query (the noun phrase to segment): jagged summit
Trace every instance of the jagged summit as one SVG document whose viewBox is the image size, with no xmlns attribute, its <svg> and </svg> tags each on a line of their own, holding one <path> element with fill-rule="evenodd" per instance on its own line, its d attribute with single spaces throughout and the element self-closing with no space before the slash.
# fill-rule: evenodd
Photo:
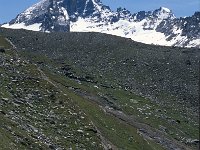
<svg viewBox="0 0 200 150">
<path fill-rule="evenodd" d="M 95 14 L 101 11 L 101 10 L 104 5 L 98 0 L 41 0 L 41 1 L 34 5 L 29 8 L 17 16 L 11 23 L 20 23 L 35 17 L 37 17 L 46 13 L 53 10 L 61 10 L 59 11 L 65 15 L 70 16 L 70 19 L 72 19 L 77 16 L 86 17 L 92 14 Z M 64 12 L 67 11 L 67 14 Z M 109 7 L 105 7 L 108 8 L 109 10 Z"/>
<path fill-rule="evenodd" d="M 104 5 L 100 0 L 41 0 L 41 1 L 21 13 L 14 19 L 8 24 L 4 24 L 3 27 L 17 29 L 21 28 L 29 30 L 39 31 L 46 32 L 67 32 L 71 31 L 80 32 L 99 32 L 130 38 L 136 41 L 148 44 L 153 44 L 164 45 L 169 46 L 200 47 L 200 41 L 199 30 L 196 30 L 199 28 L 198 19 L 194 19 L 194 17 L 198 18 L 198 14 L 192 17 L 180 18 L 176 18 L 172 11 L 165 7 L 161 7 L 153 11 L 141 11 L 137 13 L 132 13 L 125 8 L 119 8 L 115 11 L 112 11 L 109 6 Z M 189 20 L 190 26 L 185 27 L 184 20 Z M 190 35 L 195 32 L 195 35 Z M 188 30 L 190 33 L 187 33 Z"/>
<path fill-rule="evenodd" d="M 137 13 L 134 14 L 135 18 L 140 21 L 147 18 L 152 19 L 161 19 L 159 20 L 166 19 L 172 19 L 176 18 L 172 11 L 169 9 L 164 7 L 160 7 L 160 8 L 153 11 L 146 11 L 148 12 L 144 11 L 141 11 Z"/>
<path fill-rule="evenodd" d="M 72 21 L 76 21 L 78 17 L 82 17 L 84 18 L 93 15 L 93 16 L 98 15 L 102 6 L 102 4 L 97 0 L 72 0 L 74 1 L 68 0 L 43 0 L 29 8 L 20 14 L 14 19 L 9 23 L 10 25 L 23 23 L 25 26 L 29 26 L 33 24 L 37 24 L 40 29 L 40 31 L 47 31 L 51 32 L 56 31 L 65 31 L 63 32 L 69 31 L 69 22 Z"/>
<path fill-rule="evenodd" d="M 174 19 L 175 17 L 175 16 L 171 10 L 165 7 L 160 7 L 160 8 L 155 10 L 154 12 L 153 10 L 153 15 L 156 16 L 161 19 Z"/>
<path fill-rule="evenodd" d="M 90 17 L 97 18 L 100 20 L 106 20 L 106 18 L 108 17 L 104 16 L 112 12 L 111 11 L 109 7 L 104 5 L 98 0 L 46 0 L 41 0 L 41 1 L 34 5 L 29 8 L 20 14 L 14 19 L 10 22 L 9 23 L 10 26 L 14 25 L 14 28 L 25 28 L 29 26 L 34 30 L 38 31 L 54 32 L 55 31 L 63 31 L 65 32 L 70 30 L 70 21 L 75 22 L 79 17 L 84 18 Z M 34 29 L 32 27 L 34 24 Z"/>
<path fill-rule="evenodd" d="M 171 12 L 171 10 L 165 7 L 160 7 L 160 10 L 166 12 Z"/>
</svg>

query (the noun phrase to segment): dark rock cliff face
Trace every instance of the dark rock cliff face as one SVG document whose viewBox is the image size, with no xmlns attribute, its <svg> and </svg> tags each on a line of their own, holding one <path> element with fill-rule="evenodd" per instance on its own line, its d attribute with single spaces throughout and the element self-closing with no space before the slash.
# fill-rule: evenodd
<svg viewBox="0 0 200 150">
<path fill-rule="evenodd" d="M 192 17 L 181 18 L 182 22 L 184 22 L 185 25 L 183 25 L 183 31 L 182 35 L 186 35 L 191 38 L 192 37 L 200 37 L 200 12 L 196 12 Z"/>
<path fill-rule="evenodd" d="M 197 39 L 200 38 L 200 12 L 195 12 L 194 16 L 182 18 L 178 18 L 171 20 L 163 20 L 157 28 L 156 30 L 163 33 L 167 36 L 169 36 L 168 40 L 169 40 L 177 36 L 178 35 L 182 36 L 186 36 L 188 38 L 188 42 L 193 39 Z M 174 33 L 174 29 L 177 29 L 183 31 L 180 33 Z"/>
<path fill-rule="evenodd" d="M 92 0 L 85 1 L 83 0 L 65 0 L 63 1 L 63 5 L 66 9 L 67 8 L 69 16 L 72 18 L 70 19 L 75 19 L 72 17 L 77 17 L 79 16 L 86 17 L 94 13 L 95 9 L 94 2 L 93 4 Z"/>
</svg>

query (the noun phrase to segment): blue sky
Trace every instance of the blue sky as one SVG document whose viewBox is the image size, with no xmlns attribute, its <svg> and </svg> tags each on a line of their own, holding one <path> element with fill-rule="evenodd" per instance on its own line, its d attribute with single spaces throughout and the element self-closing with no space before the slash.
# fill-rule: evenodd
<svg viewBox="0 0 200 150">
<path fill-rule="evenodd" d="M 103 3 L 110 6 L 112 10 L 116 10 L 116 8 L 121 6 L 126 8 L 132 12 L 137 12 L 143 10 L 154 10 L 160 7 L 161 6 L 166 7 L 172 10 L 177 17 L 191 16 L 196 11 L 200 11 L 200 0 L 102 0 Z M 2 23 L 7 22 L 16 17 L 17 13 L 18 14 L 33 4 L 39 1 L 40 0 L 0 0 L 0 23 Z"/>
</svg>

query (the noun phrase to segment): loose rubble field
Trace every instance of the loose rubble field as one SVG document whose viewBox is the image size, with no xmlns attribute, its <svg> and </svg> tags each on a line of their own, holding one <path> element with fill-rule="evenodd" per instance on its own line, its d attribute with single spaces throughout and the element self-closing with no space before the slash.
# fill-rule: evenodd
<svg viewBox="0 0 200 150">
<path fill-rule="evenodd" d="M 198 62 L 200 54 L 199 49 L 187 49 L 151 46 L 130 41 L 130 40 L 108 35 L 93 33 L 69 33 L 64 34 L 60 33 L 50 34 L 31 32 L 32 31 L 0 29 L 0 47 L 6 51 L 0 51 L 0 137 L 0 147 L 14 149 L 118 149 L 173 149 L 177 148 L 184 149 L 198 149 L 199 140 L 198 103 Z"/>
</svg>

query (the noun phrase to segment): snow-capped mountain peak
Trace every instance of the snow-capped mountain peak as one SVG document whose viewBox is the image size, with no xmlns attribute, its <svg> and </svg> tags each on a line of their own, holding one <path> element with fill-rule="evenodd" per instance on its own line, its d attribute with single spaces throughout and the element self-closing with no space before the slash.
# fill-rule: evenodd
<svg viewBox="0 0 200 150">
<path fill-rule="evenodd" d="M 87 16 L 93 17 L 101 15 L 103 11 L 106 12 L 106 9 L 109 13 L 110 9 L 109 7 L 105 7 L 99 0 L 76 0 L 72 1 L 66 0 L 43 0 L 32 6 L 20 14 L 8 24 L 14 28 L 22 28 L 29 29 L 29 25 L 32 28 L 33 23 L 34 24 L 38 26 L 33 30 L 38 31 L 52 32 L 57 31 L 68 31 L 70 30 L 69 25 L 70 21 L 77 21 L 78 17 L 86 18 Z"/>
<path fill-rule="evenodd" d="M 30 7 L 20 14 L 14 19 L 9 23 L 11 24 L 25 22 L 25 23 L 27 22 L 28 24 L 28 20 L 29 20 L 36 17 L 38 13 L 42 14 L 46 12 L 48 8 L 50 2 L 48 1 L 50 0 L 41 0 L 41 1 L 37 3 Z"/>
<path fill-rule="evenodd" d="M 171 10 L 165 7 L 160 7 L 160 10 L 164 12 L 169 12 L 167 13 L 171 12 Z"/>
<path fill-rule="evenodd" d="M 154 17 L 157 17 L 159 19 L 174 19 L 175 17 L 175 16 L 170 9 L 169 9 L 165 7 L 159 7 L 161 8 L 157 9 L 154 11 L 153 12 Z"/>
<path fill-rule="evenodd" d="M 130 38 L 136 41 L 145 43 L 150 44 L 154 44 L 170 46 L 176 46 L 193 47 L 195 46 L 200 47 L 200 26 L 199 13 L 195 13 L 192 17 L 176 18 L 172 11 L 165 7 L 161 7 L 153 11 L 141 11 L 137 13 L 132 13 L 128 10 L 124 8 L 118 8 L 115 12 L 111 10 L 109 6 L 104 5 L 100 0 L 42 0 L 18 15 L 17 17 L 7 24 L 4 24 L 2 27 L 12 28 L 17 29 L 21 28 L 29 30 L 48 32 L 99 32 Z"/>
</svg>

